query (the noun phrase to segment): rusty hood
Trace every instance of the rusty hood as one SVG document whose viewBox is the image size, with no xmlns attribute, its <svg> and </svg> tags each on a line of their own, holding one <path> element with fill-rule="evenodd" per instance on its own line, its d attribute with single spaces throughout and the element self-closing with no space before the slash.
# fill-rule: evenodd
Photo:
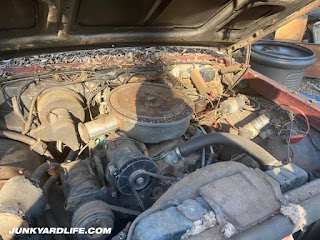
<svg viewBox="0 0 320 240">
<path fill-rule="evenodd" d="M 279 27 L 320 5 L 320 0 L 262 0 L 256 1 L 242 0 L 97 0 L 5 0 L 1 2 L 0 15 L 0 54 L 5 54 L 11 52 L 26 52 L 21 50 L 44 51 L 71 48 L 87 48 L 91 46 L 115 47 L 122 46 L 171 45 L 203 46 L 212 47 L 232 51 L 255 41 L 272 32 Z"/>
</svg>

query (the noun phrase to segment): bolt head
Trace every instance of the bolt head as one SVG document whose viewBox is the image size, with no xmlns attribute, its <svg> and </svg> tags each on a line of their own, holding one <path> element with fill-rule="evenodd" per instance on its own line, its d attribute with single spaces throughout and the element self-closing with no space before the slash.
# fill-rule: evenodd
<svg viewBox="0 0 320 240">
<path fill-rule="evenodd" d="M 138 179 L 137 177 L 136 183 L 137 185 L 142 186 L 144 185 L 145 181 L 143 177 L 139 177 Z"/>
<path fill-rule="evenodd" d="M 122 240 L 126 238 L 127 236 L 127 234 L 125 232 L 121 231 L 118 236 L 120 240 Z"/>
</svg>

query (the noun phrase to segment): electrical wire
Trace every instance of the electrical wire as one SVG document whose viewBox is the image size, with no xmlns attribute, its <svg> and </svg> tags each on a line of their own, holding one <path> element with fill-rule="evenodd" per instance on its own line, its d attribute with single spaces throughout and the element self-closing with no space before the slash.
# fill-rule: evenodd
<svg viewBox="0 0 320 240">
<path fill-rule="evenodd" d="M 300 141 L 304 138 L 309 134 L 310 130 L 310 126 L 308 118 L 305 113 L 298 108 L 291 106 L 288 107 L 292 109 L 292 110 L 296 110 L 295 111 L 300 113 L 304 118 L 306 122 L 307 128 L 306 132 L 304 134 L 300 135 L 296 135 L 292 138 L 294 138 Z M 300 140 L 299 139 L 300 137 Z"/>
<path fill-rule="evenodd" d="M 288 146 L 287 151 L 288 151 L 287 154 L 288 158 L 288 162 L 290 163 L 292 162 L 292 158 L 290 156 L 290 151 L 291 149 L 293 154 L 293 150 L 290 144 L 291 144 L 291 140 L 292 134 L 293 123 L 294 119 L 291 119 L 290 127 L 290 131 L 287 145 Z"/>
<path fill-rule="evenodd" d="M 146 81 L 148 81 L 148 77 L 143 73 L 139 72 L 135 72 L 137 73 L 133 73 L 131 76 L 127 76 L 129 77 L 125 80 L 124 80 L 123 84 L 125 84 L 129 83 L 131 79 L 135 76 L 139 76 L 140 75 L 144 77 L 145 77 Z"/>
<path fill-rule="evenodd" d="M 58 86 L 66 86 L 89 81 L 104 81 L 113 80 L 117 78 L 122 74 L 126 72 L 124 71 L 120 72 L 114 76 L 106 76 L 106 74 L 99 73 L 90 71 L 74 71 L 70 72 L 56 73 L 38 75 L 38 79 L 34 79 L 34 77 L 27 77 L 19 79 L 15 79 L 0 83 L 0 85 L 4 84 L 3 85 L 1 90 L 3 95 L 6 102 L 10 96 L 6 93 L 5 88 L 10 85 L 21 82 L 31 80 L 21 88 L 17 99 L 18 107 L 17 111 L 21 113 L 22 109 L 20 105 L 22 103 L 21 96 L 26 89 L 33 83 L 37 83 L 37 80 L 42 81 L 47 81 L 57 83 L 57 81 L 53 81 L 52 79 L 55 75 L 59 75 L 66 76 L 70 82 L 64 82 L 54 85 L 46 87 L 37 93 L 32 102 L 29 111 L 25 126 L 25 131 L 24 129 L 23 134 L 25 134 L 29 131 L 32 123 L 32 119 L 33 113 L 35 106 L 35 102 L 42 92 L 50 88 Z M 91 76 L 85 80 L 73 81 L 67 74 L 74 74 L 73 77 L 80 73 L 82 74 L 85 73 L 89 73 L 93 75 L 99 75 L 99 79 Z M 14 106 L 8 102 L 9 106 L 12 107 Z"/>
<path fill-rule="evenodd" d="M 244 104 L 243 109 L 250 111 L 258 111 L 260 108 L 261 107 L 259 102 L 253 98 L 249 96 L 245 96 L 249 99 L 250 103 L 252 102 L 256 105 L 254 107 L 250 105 L 245 105 Z"/>
<path fill-rule="evenodd" d="M 298 135 L 293 136 L 291 140 L 294 140 L 295 142 L 295 143 L 300 141 L 304 138 L 309 134 L 310 128 L 309 120 L 307 116 L 303 111 L 296 107 L 287 105 L 288 104 L 278 104 L 280 105 L 275 105 L 270 108 L 266 110 L 266 113 L 268 113 L 272 111 L 278 107 L 283 107 L 280 109 L 284 110 L 290 114 L 292 113 L 292 109 L 295 112 L 297 112 L 302 115 L 305 120 L 307 127 L 307 128 L 304 134 Z M 288 108 L 289 109 L 284 109 L 284 108 Z"/>
<path fill-rule="evenodd" d="M 308 134 L 308 136 L 310 139 L 312 143 L 316 148 L 319 152 L 320 150 L 320 146 L 318 146 L 318 145 L 313 138 L 311 134 Z M 304 132 L 308 131 L 307 130 L 307 129 L 304 128 L 299 121 L 300 121 L 299 119 L 295 119 L 295 121 Z"/>
<path fill-rule="evenodd" d="M 212 146 L 209 146 L 210 152 L 210 153 L 207 163 L 205 163 L 205 148 L 203 148 L 202 155 L 202 167 L 209 165 L 212 161 L 215 154 L 215 153 Z M 192 124 L 195 126 L 199 128 L 203 133 L 203 134 L 207 134 L 206 130 L 200 125 L 196 124 Z"/>
<path fill-rule="evenodd" d="M 69 82 L 65 82 L 49 86 L 46 87 L 41 90 L 34 96 L 30 106 L 29 115 L 28 114 L 27 120 L 25 124 L 25 128 L 23 132 L 23 134 L 27 134 L 29 131 L 31 127 L 33 120 L 33 114 L 35 109 L 35 105 L 38 98 L 43 92 L 49 89 L 59 86 L 59 87 L 63 86 L 67 86 L 72 85 L 77 83 L 81 83 L 94 80 L 96 79 L 84 79 L 86 80 L 81 80 Z M 111 76 L 107 79 L 104 80 L 113 80 L 117 78 L 123 73 L 123 72 L 124 71 L 120 72 L 114 76 Z"/>
<path fill-rule="evenodd" d="M 224 114 L 223 117 L 228 124 L 234 129 L 238 131 L 240 130 L 232 124 L 229 120 L 228 118 L 227 120 L 227 118 Z"/>
<path fill-rule="evenodd" d="M 294 150 L 291 145 L 288 145 L 290 149 L 291 153 L 291 157 L 290 157 L 293 161 L 295 156 Z"/>
<path fill-rule="evenodd" d="M 101 87 L 97 89 L 93 92 L 92 92 L 88 98 L 87 103 L 88 106 L 91 106 L 93 100 L 96 95 L 101 92 L 105 90 L 106 88 L 111 87 L 116 87 L 121 85 L 115 84 L 107 84 L 109 83 L 106 84 Z"/>
<path fill-rule="evenodd" d="M 89 147 L 89 144 L 91 143 L 88 143 L 82 147 L 78 154 L 78 156 L 80 156 L 84 150 L 88 147 Z"/>
</svg>

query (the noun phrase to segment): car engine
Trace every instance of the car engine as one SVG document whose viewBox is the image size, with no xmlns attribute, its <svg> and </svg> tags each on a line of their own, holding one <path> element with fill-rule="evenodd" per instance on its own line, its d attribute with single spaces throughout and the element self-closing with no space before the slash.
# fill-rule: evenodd
<svg viewBox="0 0 320 240">
<path fill-rule="evenodd" d="M 122 64 L 115 68 L 106 68 L 95 70 L 56 70 L 20 76 L 13 75 L 2 83 L 1 112 L 1 148 L 0 173 L 6 171 L 7 177 L 0 177 L 0 231 L 4 239 L 13 239 L 12 235 L 4 233 L 9 229 L 21 226 L 39 226 L 75 228 L 112 228 L 112 234 L 53 235 L 57 239 L 149 239 L 259 239 L 259 235 L 265 234 L 266 239 L 282 239 L 316 221 L 320 215 L 320 183 L 317 179 L 317 169 L 305 168 L 298 161 L 292 161 L 293 153 L 287 154 L 287 140 L 291 129 L 284 128 L 296 118 L 289 108 L 281 107 L 256 94 L 246 90 L 245 81 L 239 81 L 249 69 L 247 53 L 243 62 L 229 65 L 217 55 L 213 61 L 185 61 L 129 66 Z M 278 155 L 270 150 L 270 145 L 284 146 Z"/>
</svg>

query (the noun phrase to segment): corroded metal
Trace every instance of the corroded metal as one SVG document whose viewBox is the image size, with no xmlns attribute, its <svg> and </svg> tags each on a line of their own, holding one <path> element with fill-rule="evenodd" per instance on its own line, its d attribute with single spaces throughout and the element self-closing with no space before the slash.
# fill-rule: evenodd
<svg viewBox="0 0 320 240">
<path fill-rule="evenodd" d="M 192 80 L 192 81 L 201 95 L 208 96 L 210 95 L 210 90 L 208 86 L 203 78 L 199 70 L 200 69 L 194 68 L 191 72 L 190 76 Z"/>
<path fill-rule="evenodd" d="M 139 84 L 130 84 L 119 87 L 112 91 L 109 101 L 111 109 L 123 116 L 136 121 L 152 123 L 165 123 L 179 121 L 192 114 L 192 104 L 188 98 L 180 91 L 175 89 L 171 89 L 163 85 L 157 84 L 137 83 Z"/>
<path fill-rule="evenodd" d="M 282 105 L 286 107 L 287 106 L 291 111 L 301 117 L 301 113 L 293 109 L 290 109 L 290 106 L 294 106 L 304 112 L 308 118 L 311 126 L 312 126 L 318 130 L 320 130 L 320 103 L 315 102 L 311 102 L 308 98 L 296 92 L 291 91 L 279 83 L 253 70 L 250 70 L 243 79 L 249 79 L 250 87 L 259 93 L 268 98 L 277 104 Z"/>
<path fill-rule="evenodd" d="M 85 142 L 107 134 L 117 129 L 124 131 L 130 137 L 141 142 L 148 143 L 156 143 L 167 140 L 174 139 L 183 135 L 186 131 L 193 112 L 192 104 L 191 100 L 180 91 L 175 89 L 171 89 L 163 85 L 157 84 L 135 83 L 121 86 L 113 90 L 110 95 L 109 99 L 110 115 L 101 116 L 97 119 L 83 124 L 80 123 L 78 127 L 81 139 Z"/>
<path fill-rule="evenodd" d="M 39 113 L 39 117 L 41 122 L 41 126 L 31 131 L 31 135 L 37 138 L 43 139 L 45 141 L 61 141 L 75 151 L 79 149 L 79 143 L 75 127 L 74 121 L 84 121 L 85 117 L 83 106 L 82 108 L 83 103 L 81 98 L 78 94 L 67 88 L 58 88 L 43 94 L 38 101 L 37 109 Z"/>
<path fill-rule="evenodd" d="M 39 112 L 39 117 L 41 122 L 48 120 L 48 116 L 53 109 L 62 107 L 68 110 L 74 117 L 80 121 L 83 121 L 85 117 L 85 114 L 83 110 L 82 103 L 83 105 L 82 100 L 78 94 L 71 90 L 67 88 L 59 88 L 50 91 L 42 95 L 38 101 L 37 102 L 37 108 Z"/>
<path fill-rule="evenodd" d="M 103 115 L 92 121 L 85 123 L 79 123 L 78 126 L 78 131 L 80 136 L 83 141 L 87 143 L 91 139 L 95 139 L 101 136 L 102 135 L 109 133 L 118 129 L 120 125 L 118 120 L 116 116 L 115 116 L 111 114 L 109 115 Z"/>
</svg>

